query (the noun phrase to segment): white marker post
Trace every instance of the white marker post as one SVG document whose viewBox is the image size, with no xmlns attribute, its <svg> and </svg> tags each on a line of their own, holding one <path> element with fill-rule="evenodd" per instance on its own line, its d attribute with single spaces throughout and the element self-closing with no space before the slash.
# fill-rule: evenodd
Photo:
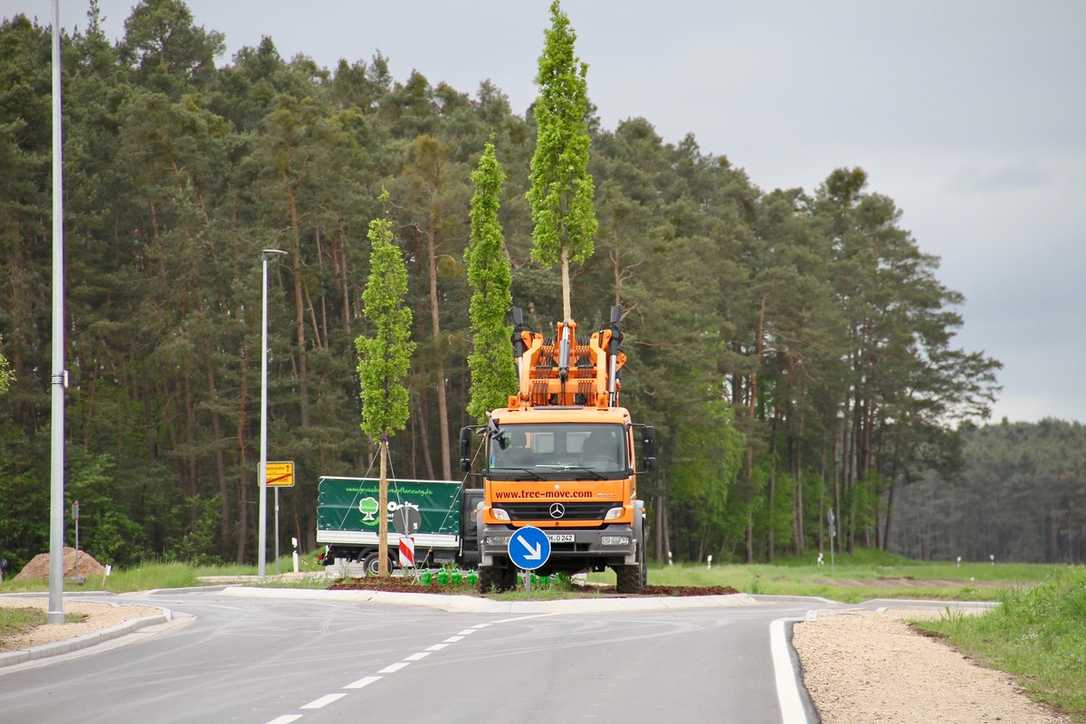
<svg viewBox="0 0 1086 724">
<path fill-rule="evenodd" d="M 300 563 L 298 549 L 298 540 L 295 536 L 291 538 L 293 550 L 292 558 L 293 566 L 293 572 L 297 574 L 300 572 Z"/>
</svg>

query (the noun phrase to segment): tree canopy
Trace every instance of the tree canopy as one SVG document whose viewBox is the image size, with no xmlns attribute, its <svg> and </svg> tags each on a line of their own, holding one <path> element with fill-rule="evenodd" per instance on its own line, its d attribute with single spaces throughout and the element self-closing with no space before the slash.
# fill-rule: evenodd
<svg viewBox="0 0 1086 724">
<path fill-rule="evenodd" d="M 505 310 L 515 303 L 537 330 L 565 317 L 561 282 L 550 266 L 568 248 L 580 332 L 600 328 L 614 303 L 625 309 L 623 400 L 636 420 L 657 425 L 658 470 L 638 480 L 652 522 L 649 549 L 660 557 L 756 560 L 826 546 L 825 512 L 834 506 L 845 546 L 896 540 L 901 496 L 932 470 L 949 471 L 933 485 L 948 486 L 963 451 L 959 420 L 984 415 L 996 391 L 997 361 L 957 344 L 963 299 L 939 281 L 939 263 L 902 224 L 901 211 L 865 170 L 843 164 L 814 189 L 761 189 L 725 156 L 702 151 L 694 135 L 667 141 L 641 116 L 604 128 L 586 101 L 585 67 L 575 59 L 572 27 L 555 5 L 540 66 L 540 97 L 530 119 L 512 112 L 508 98 L 489 81 L 468 92 L 414 73 L 395 79 L 381 54 L 323 69 L 303 54 L 285 60 L 269 37 L 223 61 L 221 35 L 200 26 L 180 0 L 138 2 L 118 44 L 104 38 L 93 4 L 86 30 L 63 37 L 69 388 L 66 392 L 69 496 L 82 504 L 81 537 L 90 552 L 120 566 L 147 557 L 252 560 L 258 414 L 261 250 L 272 245 L 292 252 L 269 278 L 269 449 L 271 457 L 295 460 L 299 485 L 282 495 L 282 535 L 315 546 L 316 481 L 321 474 L 362 475 L 371 457 L 365 439 L 400 432 L 391 462 L 400 477 L 439 478 L 451 465 L 447 431 L 478 419 L 505 384 L 511 356 Z M 0 554 L 17 566 L 48 546 L 50 45 L 48 29 L 18 15 L 0 22 L 0 334 L 13 379 L 0 402 Z M 476 372 L 491 363 L 501 374 L 488 383 Z M 1063 471 L 1081 486 L 1083 470 Z"/>
</svg>

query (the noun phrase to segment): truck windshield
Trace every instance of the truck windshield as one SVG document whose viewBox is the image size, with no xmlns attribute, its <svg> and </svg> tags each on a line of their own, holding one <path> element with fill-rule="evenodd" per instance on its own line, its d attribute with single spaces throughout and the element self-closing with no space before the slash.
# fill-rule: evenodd
<svg viewBox="0 0 1086 724">
<path fill-rule="evenodd" d="M 506 444 L 504 448 L 493 438 L 489 446 L 489 476 L 495 479 L 618 479 L 626 476 L 628 469 L 625 428 L 620 424 L 522 424 L 503 425 L 501 434 Z"/>
</svg>

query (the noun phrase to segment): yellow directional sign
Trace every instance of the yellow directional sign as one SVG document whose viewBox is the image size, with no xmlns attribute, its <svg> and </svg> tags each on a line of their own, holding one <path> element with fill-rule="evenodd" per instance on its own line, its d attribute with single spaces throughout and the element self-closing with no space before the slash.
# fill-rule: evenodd
<svg viewBox="0 0 1086 724">
<path fill-rule="evenodd" d="M 294 461 L 268 461 L 266 464 L 266 483 L 268 487 L 294 487 Z"/>
</svg>

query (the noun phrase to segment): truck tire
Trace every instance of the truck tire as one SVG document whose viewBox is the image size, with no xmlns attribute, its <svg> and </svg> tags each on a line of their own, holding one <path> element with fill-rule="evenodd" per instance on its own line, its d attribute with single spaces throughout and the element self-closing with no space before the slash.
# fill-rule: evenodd
<svg viewBox="0 0 1086 724">
<path fill-rule="evenodd" d="M 510 590 L 515 586 L 515 573 L 512 568 L 495 566 L 479 566 L 478 570 L 479 578 L 479 592 L 485 594 L 493 591 L 500 592 Z"/>
<path fill-rule="evenodd" d="M 630 594 L 635 594 L 640 593 L 642 586 L 642 566 L 635 564 L 633 565 L 623 565 L 614 567 L 617 579 L 616 591 L 619 593 Z"/>
</svg>

